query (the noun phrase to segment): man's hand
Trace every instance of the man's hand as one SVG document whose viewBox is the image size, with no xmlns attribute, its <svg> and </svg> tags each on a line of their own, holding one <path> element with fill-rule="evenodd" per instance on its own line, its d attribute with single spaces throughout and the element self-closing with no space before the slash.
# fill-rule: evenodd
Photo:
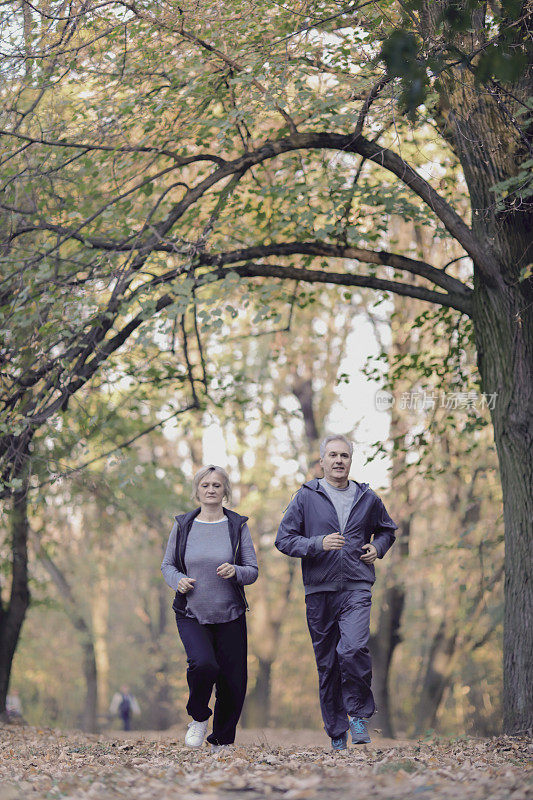
<svg viewBox="0 0 533 800">
<path fill-rule="evenodd" d="M 346 540 L 344 536 L 338 532 L 337 532 L 324 536 L 322 543 L 323 549 L 326 551 L 333 550 L 337 550 L 341 549 L 344 545 Z"/>
<path fill-rule="evenodd" d="M 371 564 L 378 558 L 377 550 L 373 544 L 365 544 L 362 549 L 368 551 L 359 558 L 366 564 Z"/>
<path fill-rule="evenodd" d="M 185 594 L 194 588 L 195 579 L 185 577 L 181 578 L 178 584 L 178 591 L 183 594 Z"/>
<path fill-rule="evenodd" d="M 218 576 L 222 578 L 227 579 L 234 577 L 236 573 L 235 566 L 227 562 L 225 562 L 217 567 L 216 572 Z"/>
</svg>

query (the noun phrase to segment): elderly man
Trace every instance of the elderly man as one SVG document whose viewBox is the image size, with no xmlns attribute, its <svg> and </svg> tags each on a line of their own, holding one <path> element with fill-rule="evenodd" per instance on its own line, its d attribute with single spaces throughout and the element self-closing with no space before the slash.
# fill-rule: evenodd
<svg viewBox="0 0 533 800">
<path fill-rule="evenodd" d="M 312 480 L 302 486 L 291 501 L 280 524 L 275 544 L 282 553 L 301 559 L 306 605 L 307 621 L 314 649 L 319 679 L 320 703 L 325 730 L 331 739 L 333 750 L 346 750 L 348 729 L 357 744 L 371 742 L 365 722 L 376 711 L 371 688 L 371 661 L 368 645 L 372 585 L 375 579 L 374 561 L 384 556 L 394 542 L 396 525 L 388 514 L 382 501 L 367 484 L 349 480 L 353 446 L 344 436 L 334 435 L 325 438 L 320 447 L 320 462 L 325 477 Z"/>
</svg>

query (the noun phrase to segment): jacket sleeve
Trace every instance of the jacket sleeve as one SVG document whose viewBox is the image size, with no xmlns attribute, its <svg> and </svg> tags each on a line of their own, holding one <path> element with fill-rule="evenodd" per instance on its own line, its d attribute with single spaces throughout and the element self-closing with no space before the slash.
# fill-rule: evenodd
<svg viewBox="0 0 533 800">
<path fill-rule="evenodd" d="M 394 521 L 390 517 L 381 499 L 378 496 L 374 511 L 374 517 L 372 533 L 374 534 L 372 544 L 376 547 L 378 558 L 382 558 L 391 547 L 396 539 L 394 532 L 398 527 Z"/>
<path fill-rule="evenodd" d="M 291 501 L 284 514 L 278 530 L 275 542 L 276 548 L 285 554 L 293 557 L 302 558 L 316 556 L 323 552 L 322 542 L 325 534 L 307 538 L 303 533 L 304 529 L 304 518 L 300 490 Z"/>
<path fill-rule="evenodd" d="M 242 586 L 252 584 L 257 580 L 258 574 L 258 565 L 254 546 L 248 525 L 245 523 L 241 530 L 240 543 L 241 565 L 234 564 L 236 573 L 235 578 L 238 584 Z"/>
<path fill-rule="evenodd" d="M 163 560 L 161 566 L 161 570 L 164 578 L 169 587 L 175 591 L 178 591 L 178 584 L 181 578 L 186 577 L 186 575 L 178 570 L 175 561 L 175 557 L 177 530 L 177 522 L 175 521 L 170 534 Z"/>
</svg>

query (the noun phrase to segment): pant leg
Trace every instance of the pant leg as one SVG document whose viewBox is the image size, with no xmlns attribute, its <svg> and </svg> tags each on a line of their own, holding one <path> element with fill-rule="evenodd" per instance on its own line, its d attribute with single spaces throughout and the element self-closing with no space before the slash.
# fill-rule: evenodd
<svg viewBox="0 0 533 800">
<path fill-rule="evenodd" d="M 236 727 L 240 717 L 246 693 L 247 683 L 247 631 L 245 613 L 236 619 L 227 623 L 220 623 L 212 626 L 214 630 L 214 650 L 219 669 L 215 687 L 216 695 L 213 723 L 213 732 L 208 736 L 207 741 L 213 744 L 232 744 L 235 739 Z"/>
<path fill-rule="evenodd" d="M 347 731 L 348 727 L 347 712 L 344 705 L 341 681 L 341 672 L 336 648 L 339 640 L 339 628 L 335 613 L 334 592 L 317 592 L 306 596 L 306 612 L 307 620 L 315 655 L 319 680 L 319 694 L 322 716 L 326 733 L 332 738 L 337 738 Z"/>
<path fill-rule="evenodd" d="M 186 652 L 188 665 L 187 672 L 187 679 L 189 687 L 189 698 L 186 708 L 188 713 L 195 721 L 206 721 L 211 715 L 209 704 L 212 692 L 219 670 L 214 650 L 212 626 L 202 625 L 195 619 L 182 617 L 177 614 L 176 618 L 178 631 Z"/>
<path fill-rule="evenodd" d="M 371 688 L 372 673 L 371 656 L 368 648 L 371 602 L 371 583 L 361 581 L 359 587 L 341 592 L 338 597 L 339 607 L 338 615 L 340 634 L 337 650 L 342 680 L 342 691 L 345 708 L 350 716 L 370 718 L 376 709 Z"/>
</svg>

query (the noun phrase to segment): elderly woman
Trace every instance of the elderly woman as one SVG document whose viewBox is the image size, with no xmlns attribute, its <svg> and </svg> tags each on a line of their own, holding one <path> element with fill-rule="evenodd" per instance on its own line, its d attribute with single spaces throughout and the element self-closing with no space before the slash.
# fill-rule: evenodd
<svg viewBox="0 0 533 800">
<path fill-rule="evenodd" d="M 200 748 L 206 735 L 211 710 L 209 704 L 214 686 L 216 691 L 212 732 L 207 739 L 213 751 L 233 743 L 246 692 L 247 676 L 247 634 L 245 612 L 248 608 L 243 586 L 255 582 L 258 574 L 257 560 L 246 517 L 224 507 L 222 501 L 231 502 L 231 486 L 227 473 L 220 466 L 208 465 L 199 470 L 193 481 L 193 497 L 201 504 L 197 509 L 175 517 L 161 568 L 165 581 L 176 593 L 173 605 L 179 634 L 187 655 L 187 679 L 189 687 L 188 713 L 192 718 L 185 737 L 185 745 Z"/>
</svg>

